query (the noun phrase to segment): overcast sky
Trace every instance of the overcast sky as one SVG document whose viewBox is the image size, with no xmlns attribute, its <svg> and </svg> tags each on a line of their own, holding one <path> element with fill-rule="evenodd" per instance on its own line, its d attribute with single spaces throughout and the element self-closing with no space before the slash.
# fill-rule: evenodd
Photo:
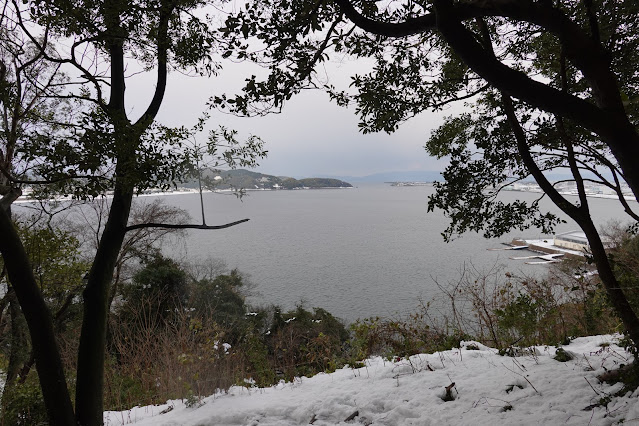
<svg viewBox="0 0 639 426">
<path fill-rule="evenodd" d="M 282 113 L 253 118 L 240 118 L 213 111 L 210 126 L 222 124 L 235 129 L 243 136 L 254 134 L 265 140 L 268 156 L 256 170 L 269 174 L 305 177 L 324 175 L 341 176 L 363 176 L 376 173 L 394 171 L 442 171 L 446 163 L 429 157 L 423 147 L 431 131 L 441 123 L 444 116 L 451 114 L 453 109 L 442 113 L 425 113 L 403 125 L 397 132 L 391 135 L 383 133 L 362 135 L 357 129 L 358 120 L 353 109 L 342 108 L 329 101 L 328 95 L 320 91 L 306 91 L 287 102 Z M 219 77 L 189 77 L 174 72 L 170 76 L 165 100 L 159 114 L 158 121 L 168 125 L 193 125 L 203 110 L 209 97 L 226 92 L 231 94 L 241 86 L 241 82 L 256 70 L 245 65 L 228 64 Z M 151 95 L 154 83 L 153 75 L 135 77 L 127 83 L 128 103 L 132 116 L 142 112 L 142 106 Z M 331 64 L 328 72 L 331 83 L 344 87 L 351 80 L 347 77 L 356 71 L 365 72 L 366 65 L 350 62 L 346 64 Z"/>
</svg>

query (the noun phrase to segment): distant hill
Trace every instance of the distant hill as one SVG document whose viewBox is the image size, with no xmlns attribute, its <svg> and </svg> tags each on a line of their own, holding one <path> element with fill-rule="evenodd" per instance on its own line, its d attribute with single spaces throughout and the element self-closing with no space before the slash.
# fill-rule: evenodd
<svg viewBox="0 0 639 426">
<path fill-rule="evenodd" d="M 393 171 L 391 172 L 384 172 L 372 174 L 364 176 L 338 176 L 322 175 L 322 177 L 327 177 L 344 180 L 352 183 L 399 182 L 427 182 L 444 181 L 440 171 Z M 546 177 L 552 182 L 572 179 L 571 174 L 553 173 L 545 173 Z M 596 176 L 589 172 L 584 172 L 584 176 L 593 178 Z M 534 178 L 530 177 L 526 181 L 534 182 Z M 606 177 L 612 180 L 612 175 L 607 174 Z"/>
<path fill-rule="evenodd" d="M 316 188 L 347 188 L 353 186 L 349 183 L 339 179 L 329 178 L 315 178 L 295 179 L 291 177 L 270 175 L 243 169 L 223 171 L 218 173 L 208 172 L 204 173 L 203 179 L 207 184 L 206 186 L 216 189 L 242 188 L 247 190 L 254 189 L 293 189 Z M 198 182 L 189 182 L 183 186 L 190 187 L 196 187 Z"/>
<path fill-rule="evenodd" d="M 350 182 L 411 182 L 426 182 L 441 181 L 442 179 L 441 172 L 437 171 L 396 171 L 394 172 L 389 172 L 377 173 L 365 176 L 353 177 L 355 176 L 331 176 L 329 177 L 346 180 Z"/>
</svg>

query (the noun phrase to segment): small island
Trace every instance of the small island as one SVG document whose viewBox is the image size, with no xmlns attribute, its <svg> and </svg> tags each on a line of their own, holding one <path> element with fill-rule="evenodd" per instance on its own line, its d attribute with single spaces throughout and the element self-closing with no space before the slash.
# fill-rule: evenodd
<svg viewBox="0 0 639 426">
<path fill-rule="evenodd" d="M 216 190 L 222 190 L 242 188 L 246 190 L 286 190 L 309 189 L 334 188 L 353 188 L 350 183 L 338 179 L 324 178 L 310 178 L 296 179 L 291 177 L 270 175 L 243 169 L 232 170 L 206 173 L 203 177 L 207 187 Z M 191 183 L 184 185 L 188 187 L 197 186 L 197 182 Z"/>
</svg>

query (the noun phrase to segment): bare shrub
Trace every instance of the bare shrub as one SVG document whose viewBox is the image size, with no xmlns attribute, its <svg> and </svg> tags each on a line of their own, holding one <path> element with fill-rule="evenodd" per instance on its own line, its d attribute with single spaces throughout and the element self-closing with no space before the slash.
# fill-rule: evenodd
<svg viewBox="0 0 639 426">
<path fill-rule="evenodd" d="M 140 404 L 154 404 L 171 399 L 184 398 L 188 395 L 210 395 L 221 389 L 226 389 L 235 383 L 243 370 L 243 357 L 235 354 L 225 342 L 225 331 L 216 326 L 214 322 L 192 316 L 184 309 L 176 309 L 169 319 L 150 307 L 159 302 L 150 297 L 141 302 L 147 307 L 126 312 L 127 321 L 119 321 L 125 313 L 113 317 L 111 322 L 108 367 L 106 378 L 106 406 L 115 410 Z"/>
<path fill-rule="evenodd" d="M 320 308 L 313 308 L 312 312 L 300 304 L 296 309 L 283 313 L 277 308 L 274 309 L 270 327 L 265 342 L 268 351 L 271 368 L 276 373 L 278 378 L 290 380 L 300 376 L 310 376 L 320 372 L 330 372 L 341 366 L 346 362 L 344 358 L 344 347 L 349 338 L 349 334 L 342 322 L 325 310 Z"/>
<path fill-rule="evenodd" d="M 487 344 L 501 349 L 515 344 L 528 345 L 543 343 L 551 344 L 564 341 L 570 336 L 584 335 L 614 331 L 618 323 L 608 304 L 597 275 L 590 272 L 584 261 L 565 262 L 551 268 L 548 274 L 542 279 L 514 275 L 495 267 L 484 273 L 473 267 L 464 268 L 458 281 L 447 286 L 439 286 L 450 308 L 443 316 L 445 322 Z"/>
<path fill-rule="evenodd" d="M 409 356 L 421 352 L 431 352 L 458 347 L 461 340 L 475 339 L 487 345 L 501 349 L 516 345 L 523 346 L 565 343 L 570 337 L 615 332 L 620 322 L 615 317 L 596 274 L 590 273 L 585 262 L 562 262 L 558 267 L 553 267 L 544 279 L 516 276 L 495 266 L 486 271 L 479 270 L 471 264 L 461 268 L 459 280 L 445 285 L 438 284 L 441 295 L 426 303 L 422 302 L 418 312 L 402 318 L 371 318 L 358 321 L 351 326 L 353 357 L 361 359 L 374 355 L 382 355 L 388 358 Z"/>
</svg>

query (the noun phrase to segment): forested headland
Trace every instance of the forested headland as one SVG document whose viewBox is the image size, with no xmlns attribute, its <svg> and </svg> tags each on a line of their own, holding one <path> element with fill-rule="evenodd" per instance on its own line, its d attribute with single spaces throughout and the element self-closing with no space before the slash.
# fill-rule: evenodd
<svg viewBox="0 0 639 426">
<path fill-rule="evenodd" d="M 283 176 L 276 176 L 243 169 L 236 169 L 232 170 L 205 170 L 202 174 L 202 179 L 205 188 L 213 190 L 242 189 L 248 190 L 257 189 L 309 189 L 332 188 L 352 188 L 351 184 L 342 180 L 329 178 L 303 178 L 299 179 Z M 180 186 L 190 187 L 194 188 L 198 186 L 197 181 L 192 181 Z"/>
</svg>

